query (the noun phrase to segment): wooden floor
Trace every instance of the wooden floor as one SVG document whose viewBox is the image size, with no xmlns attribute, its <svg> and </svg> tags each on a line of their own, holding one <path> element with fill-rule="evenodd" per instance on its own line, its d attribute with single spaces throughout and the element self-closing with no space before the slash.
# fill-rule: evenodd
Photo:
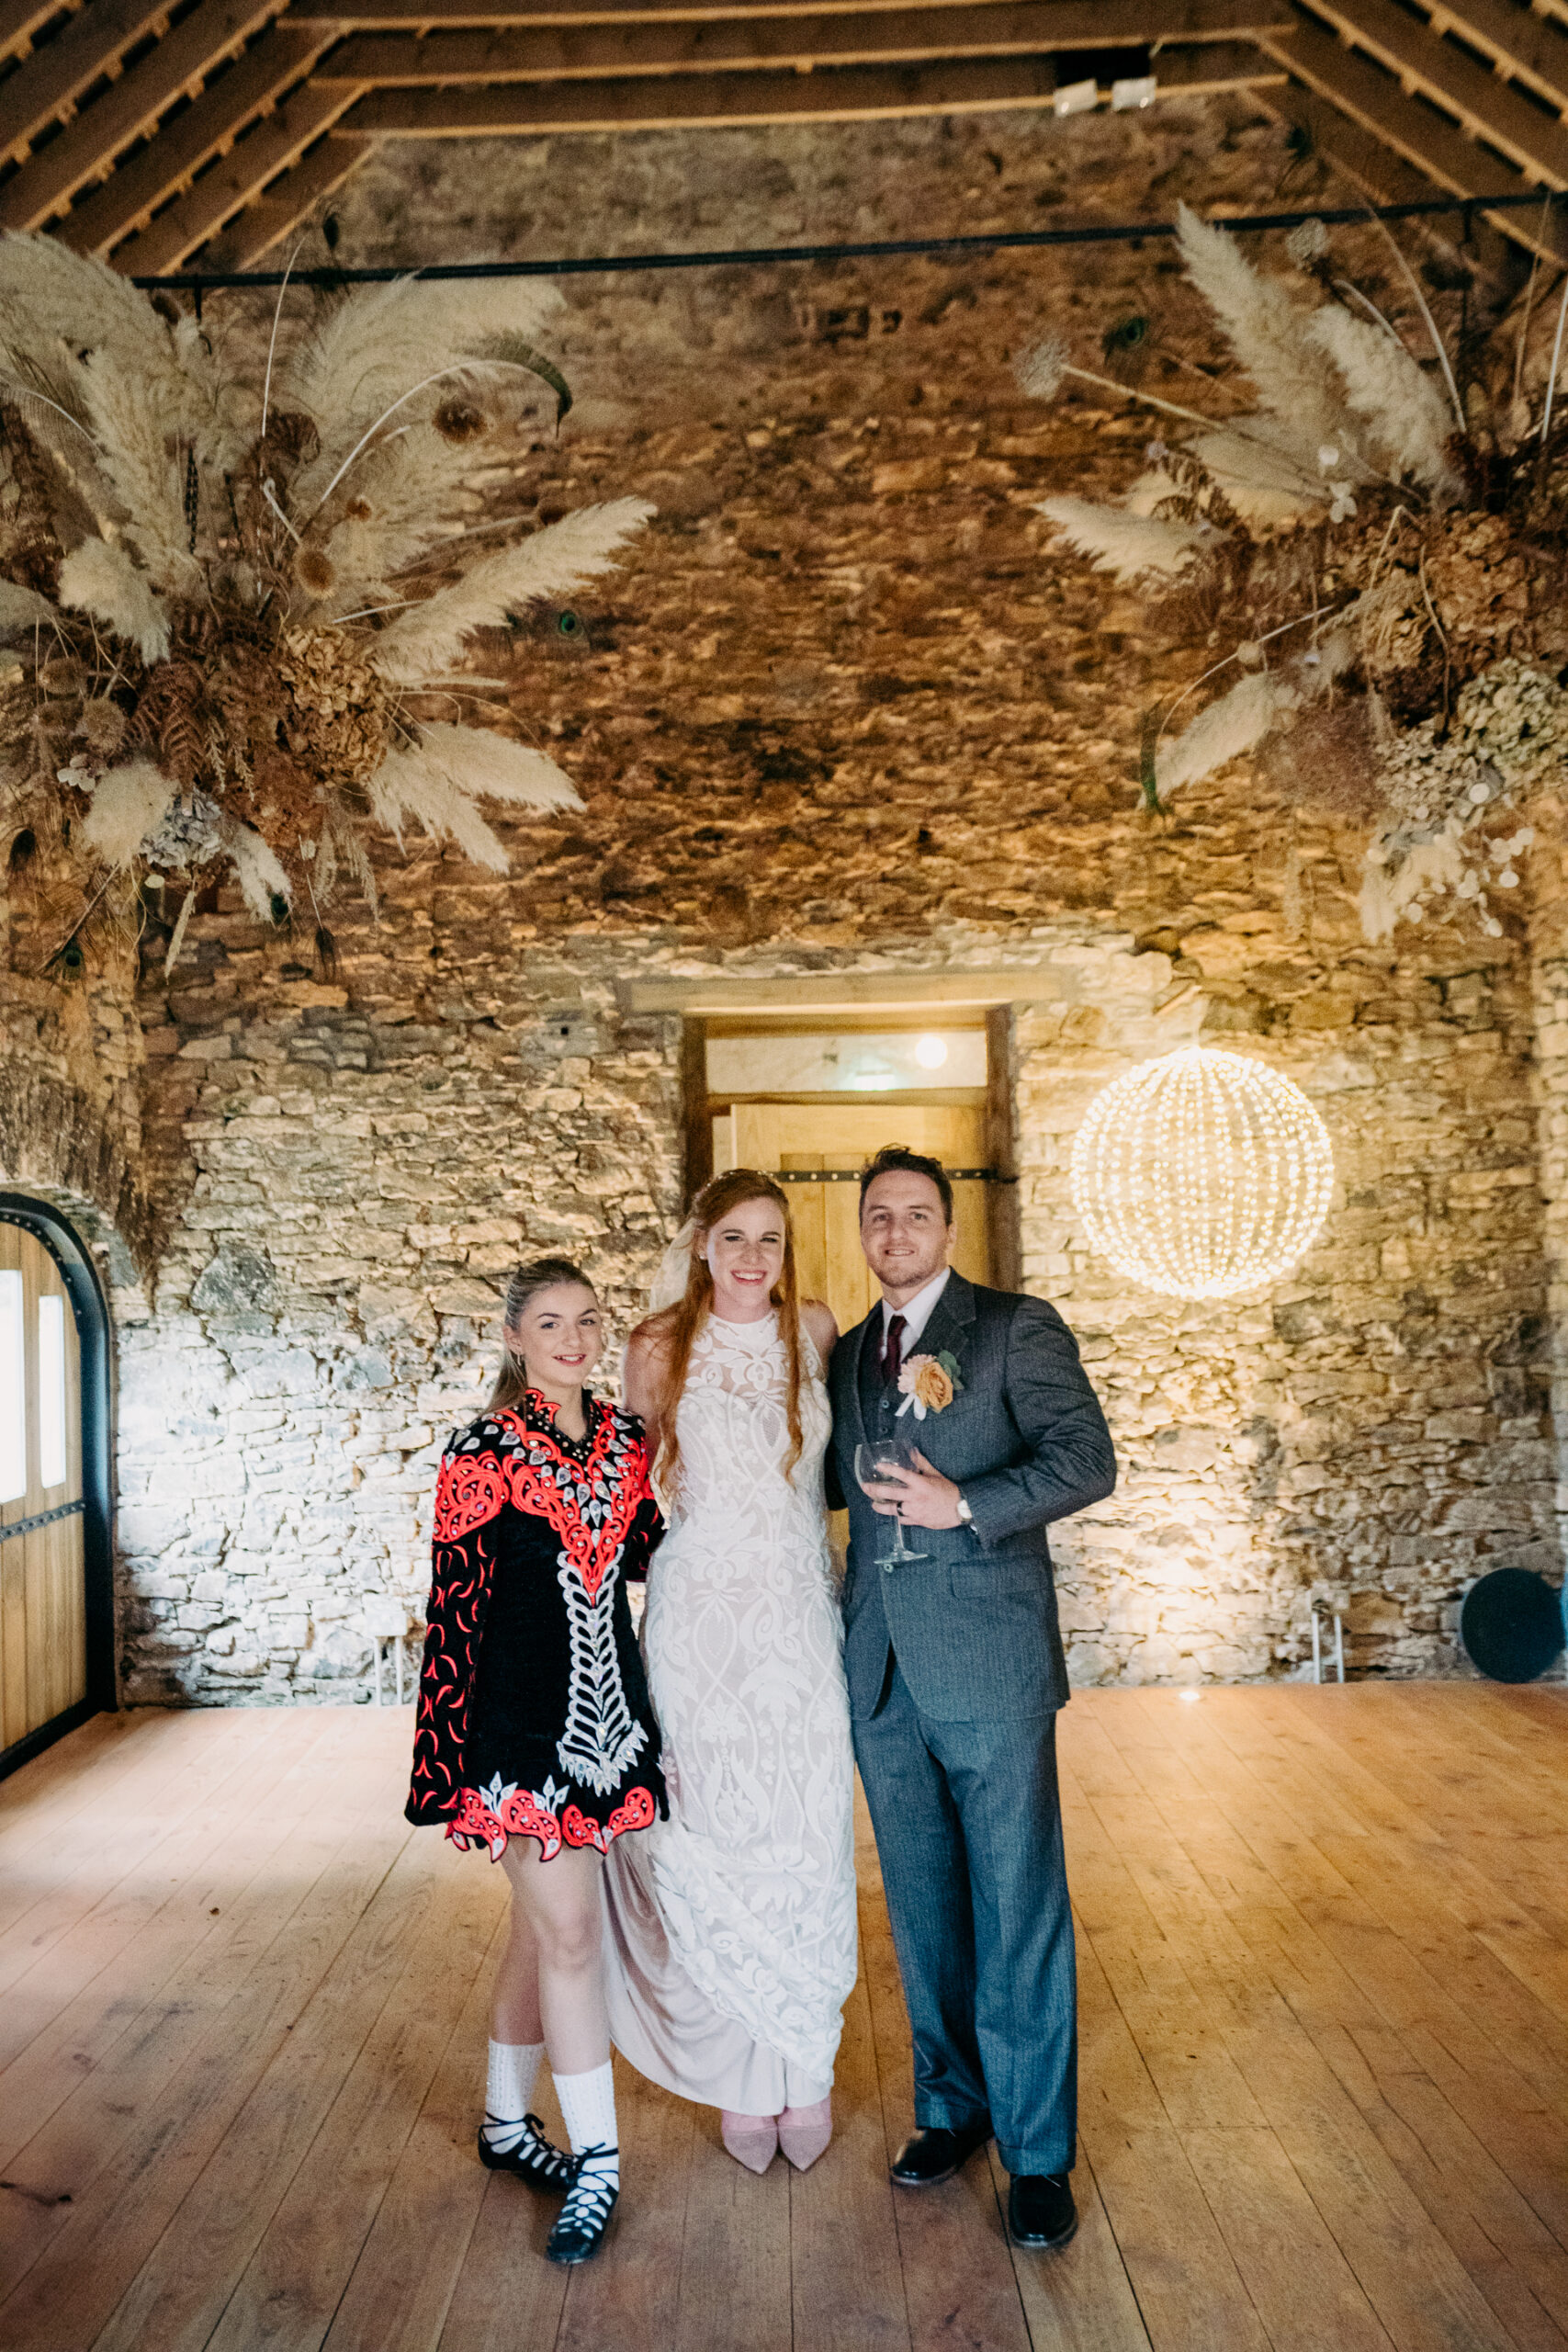
<svg viewBox="0 0 1568 2352">
<path fill-rule="evenodd" d="M 944 2190 L 896 2196 L 885 2166 L 912 2119 L 905 2024 L 869 1839 L 862 1842 L 863 1974 L 848 2008 L 834 2147 L 808 2176 L 744 2174 L 719 2148 L 715 2119 L 621 2075 L 625 2198 L 604 2254 L 577 2274 L 542 2261 L 548 2208 L 474 2161 L 490 1966 L 504 1898 L 500 1872 L 400 1820 L 409 1716 L 364 1711 L 216 1712 L 99 1718 L 0 1787 L 0 2343 L 10 2352 L 1507 2352 L 1568 2346 L 1568 1691 L 1462 1685 L 1080 1693 L 1063 1719 L 1064 1784 L 1082 1984 L 1081 2233 L 1064 2256 L 1013 2254 L 999 2222 L 1000 2172 L 982 2156 Z"/>
</svg>

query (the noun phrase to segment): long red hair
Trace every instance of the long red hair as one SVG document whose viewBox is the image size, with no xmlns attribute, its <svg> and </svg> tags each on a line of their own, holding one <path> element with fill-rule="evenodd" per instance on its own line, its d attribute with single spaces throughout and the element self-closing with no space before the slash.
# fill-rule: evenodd
<svg viewBox="0 0 1568 2352">
<path fill-rule="evenodd" d="M 799 1461 L 803 1446 L 800 1404 L 802 1364 L 798 1291 L 792 1221 L 786 1193 L 770 1176 L 753 1170 L 735 1169 L 712 1179 L 697 1196 L 693 1212 L 696 1227 L 684 1295 L 674 1305 L 646 1319 L 632 1336 L 649 1341 L 656 1352 L 660 1441 L 655 1473 L 666 1494 L 674 1494 L 679 1481 L 679 1447 L 676 1421 L 694 1344 L 711 1314 L 714 1292 L 712 1274 L 700 1249 L 706 1236 L 718 1222 L 749 1200 L 766 1200 L 781 1212 L 784 1239 L 784 1267 L 769 1295 L 777 1314 L 786 1355 L 786 1419 L 791 1444 L 783 1467 L 787 1479 Z"/>
</svg>

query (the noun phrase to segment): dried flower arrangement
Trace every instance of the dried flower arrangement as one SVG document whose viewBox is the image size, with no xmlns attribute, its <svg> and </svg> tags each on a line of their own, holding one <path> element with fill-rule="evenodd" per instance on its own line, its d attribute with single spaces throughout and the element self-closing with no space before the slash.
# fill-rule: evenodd
<svg viewBox="0 0 1568 2352">
<path fill-rule="evenodd" d="M 243 307 L 202 321 L 41 235 L 0 237 L 0 788 L 16 820 L 66 849 L 89 913 L 115 882 L 226 865 L 256 915 L 283 922 L 298 898 L 320 913 L 344 872 L 375 895 L 365 834 L 411 822 L 495 871 L 509 860 L 479 802 L 536 811 L 580 805 L 568 777 L 547 756 L 496 729 L 507 713 L 465 665 L 474 636 L 613 568 L 615 552 L 654 510 L 633 497 L 585 509 L 502 542 L 496 520 L 475 524 L 472 482 L 493 433 L 515 426 L 544 393 L 558 421 L 571 395 L 532 339 L 559 299 L 536 282 L 426 285 L 412 279 L 348 292 L 296 323 L 282 293 L 270 320 Z M 177 957 L 195 890 L 186 891 L 167 960 Z M 453 696 L 479 724 L 453 723 Z"/>
<path fill-rule="evenodd" d="M 1513 888 L 1533 833 L 1521 807 L 1556 777 L 1568 743 L 1568 401 L 1552 410 L 1568 305 L 1568 278 L 1555 317 L 1533 307 L 1534 281 L 1461 385 L 1416 277 L 1398 256 L 1432 347 L 1425 364 L 1371 298 L 1335 270 L 1324 224 L 1307 221 L 1287 240 L 1292 261 L 1323 298 L 1314 303 L 1252 265 L 1232 237 L 1181 208 L 1178 234 L 1188 275 L 1219 325 L 1253 397 L 1243 412 L 1215 418 L 1073 366 L 1059 335 L 1035 345 L 1018 368 L 1024 390 L 1048 400 L 1070 376 L 1147 402 L 1176 424 L 1148 447 L 1146 469 L 1116 503 L 1055 496 L 1040 506 L 1068 544 L 1143 599 L 1156 629 L 1219 656 L 1145 724 L 1141 782 L 1151 808 L 1244 754 L 1262 751 L 1291 795 L 1371 827 L 1360 899 L 1364 929 L 1374 940 L 1450 899 L 1500 933 L 1488 892 Z M 1172 727 L 1203 689 L 1213 697 Z"/>
</svg>

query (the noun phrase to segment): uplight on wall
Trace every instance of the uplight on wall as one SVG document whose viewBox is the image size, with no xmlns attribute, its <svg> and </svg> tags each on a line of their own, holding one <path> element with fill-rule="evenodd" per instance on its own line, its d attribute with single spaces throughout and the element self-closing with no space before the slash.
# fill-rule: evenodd
<svg viewBox="0 0 1568 2352">
<path fill-rule="evenodd" d="M 1326 1213 L 1333 1180 L 1332 1148 L 1321 1117 L 1294 1082 L 1248 1057 L 1194 1046 L 1138 1067 L 1097 1095 L 1074 1144 L 1071 1165 L 1072 1193 L 1091 1246 L 1121 1272 L 1155 1291 L 1184 1298 L 1218 1298 L 1265 1287 L 1286 1271 L 1312 1243 Z"/>
</svg>

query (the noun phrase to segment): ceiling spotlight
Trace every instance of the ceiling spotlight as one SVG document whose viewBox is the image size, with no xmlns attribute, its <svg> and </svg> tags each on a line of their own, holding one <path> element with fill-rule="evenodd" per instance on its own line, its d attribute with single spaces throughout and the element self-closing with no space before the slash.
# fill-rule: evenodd
<svg viewBox="0 0 1568 2352">
<path fill-rule="evenodd" d="M 1097 81 L 1091 78 L 1056 88 L 1053 99 L 1053 112 L 1059 119 L 1094 108 L 1100 99 Z"/>
<path fill-rule="evenodd" d="M 1111 104 L 1113 111 L 1145 109 L 1154 103 L 1156 96 L 1156 79 L 1152 75 L 1122 79 L 1111 83 Z"/>
<path fill-rule="evenodd" d="M 926 1035 L 919 1037 L 915 1047 L 915 1059 L 920 1068 L 930 1070 L 940 1069 L 948 1060 L 948 1047 L 944 1038 L 935 1035 Z"/>
</svg>

